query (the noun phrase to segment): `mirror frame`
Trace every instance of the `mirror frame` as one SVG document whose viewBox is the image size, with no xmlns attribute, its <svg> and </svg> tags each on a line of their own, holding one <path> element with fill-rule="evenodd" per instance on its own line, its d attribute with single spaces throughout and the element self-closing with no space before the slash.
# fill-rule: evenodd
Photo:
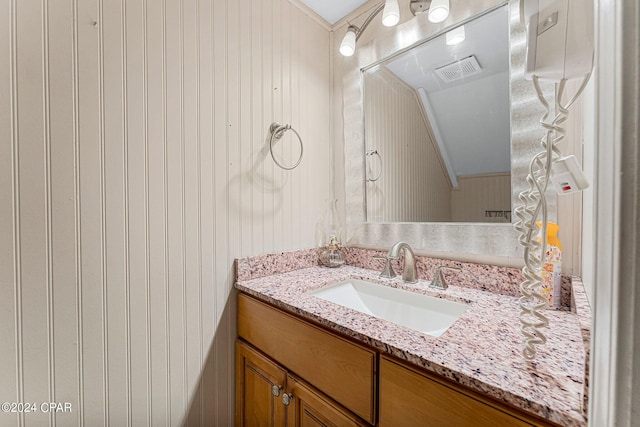
<svg viewBox="0 0 640 427">
<path fill-rule="evenodd" d="M 387 249 L 400 240 L 408 242 L 415 250 L 430 253 L 451 253 L 471 255 L 475 259 L 485 259 L 496 262 L 496 258 L 522 258 L 523 252 L 518 242 L 518 234 L 511 223 L 382 223 L 366 222 L 365 187 L 363 76 L 362 71 L 406 51 L 414 46 L 445 33 L 448 28 L 462 24 L 484 14 L 505 6 L 509 8 L 510 24 L 510 56 L 512 209 L 519 204 L 518 196 L 527 186 L 526 181 L 530 159 L 540 150 L 538 142 L 545 133 L 538 123 L 544 111 L 530 82 L 524 79 L 525 41 L 525 27 L 520 23 L 519 0 L 474 0 L 456 4 L 447 20 L 439 24 L 434 24 L 428 21 L 426 14 L 419 15 L 375 38 L 366 46 L 358 46 L 357 53 L 347 65 L 343 80 L 344 150 L 345 171 L 346 221 L 349 246 Z M 556 197 L 548 197 L 549 221 L 555 221 L 557 216 Z M 544 95 L 553 94 L 553 84 L 543 86 Z"/>
</svg>

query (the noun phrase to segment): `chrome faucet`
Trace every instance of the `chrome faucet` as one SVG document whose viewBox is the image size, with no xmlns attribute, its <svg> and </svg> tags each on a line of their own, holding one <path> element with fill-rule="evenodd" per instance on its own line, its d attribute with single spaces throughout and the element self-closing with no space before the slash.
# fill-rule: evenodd
<svg viewBox="0 0 640 427">
<path fill-rule="evenodd" d="M 442 265 L 437 267 L 434 274 L 434 278 L 429 286 L 429 287 L 437 289 L 444 290 L 448 288 L 448 284 L 446 281 L 445 277 L 442 272 L 442 270 L 461 271 L 461 269 L 457 267 L 446 266 Z"/>
<path fill-rule="evenodd" d="M 415 265 L 415 256 L 413 251 L 409 244 L 401 241 L 396 243 L 389 251 L 386 258 L 389 259 L 398 259 L 400 250 L 404 250 L 404 265 L 402 273 L 402 277 L 403 281 L 409 283 L 413 283 L 417 282 L 416 270 Z"/>
<path fill-rule="evenodd" d="M 384 278 L 388 278 L 388 279 L 396 277 L 396 274 L 391 264 L 391 260 L 392 259 L 387 256 L 375 256 L 372 258 L 384 260 L 385 262 L 382 272 L 380 273 L 380 277 Z"/>
</svg>

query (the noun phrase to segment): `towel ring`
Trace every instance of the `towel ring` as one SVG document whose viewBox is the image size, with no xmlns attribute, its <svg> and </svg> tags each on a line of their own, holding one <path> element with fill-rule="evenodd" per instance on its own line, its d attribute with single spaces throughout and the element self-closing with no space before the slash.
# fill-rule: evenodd
<svg viewBox="0 0 640 427">
<path fill-rule="evenodd" d="M 276 165 L 285 170 L 291 170 L 297 167 L 300 163 L 302 159 L 303 155 L 303 143 L 301 138 L 297 131 L 289 125 L 282 125 L 277 122 L 271 123 L 270 130 L 271 135 L 270 140 L 270 150 L 271 156 Z M 292 166 L 288 167 L 281 164 L 276 158 L 273 152 L 274 137 L 276 142 L 281 139 L 288 130 L 290 130 L 295 133 L 299 141 L 301 151 L 300 156 L 296 163 Z"/>
<path fill-rule="evenodd" d="M 382 173 L 382 159 L 380 155 L 377 150 L 368 150 L 366 153 L 366 157 L 377 155 L 380 165 L 379 171 L 376 177 L 375 178 L 371 178 L 367 177 L 366 180 L 368 182 L 373 182 L 377 181 L 380 177 Z M 370 166 L 369 163 L 367 168 L 370 172 Z"/>
</svg>

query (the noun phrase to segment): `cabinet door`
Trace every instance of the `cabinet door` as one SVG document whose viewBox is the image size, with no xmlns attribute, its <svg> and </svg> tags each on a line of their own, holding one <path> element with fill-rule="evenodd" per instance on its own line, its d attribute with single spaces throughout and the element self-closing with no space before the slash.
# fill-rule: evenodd
<svg viewBox="0 0 640 427">
<path fill-rule="evenodd" d="M 242 342 L 236 341 L 236 427 L 258 427 L 262 426 L 275 427 L 285 427 L 286 409 L 281 400 L 282 396 L 286 389 L 286 371 Z"/>
<path fill-rule="evenodd" d="M 463 427 L 509 427 L 532 426 L 548 426 L 552 425 L 495 402 L 434 376 L 426 374 L 382 356 L 380 366 L 380 380 L 379 389 L 380 427 L 450 426 Z"/>
<path fill-rule="evenodd" d="M 287 377 L 287 387 L 289 395 L 291 399 L 287 409 L 287 413 L 288 427 L 347 427 L 367 426 L 368 424 L 360 420 L 336 403 L 331 401 L 319 392 L 300 380 L 290 375 Z"/>
<path fill-rule="evenodd" d="M 238 333 L 241 338 L 309 383 L 372 425 L 375 421 L 376 385 L 376 352 L 360 346 L 242 293 L 238 297 Z"/>
</svg>

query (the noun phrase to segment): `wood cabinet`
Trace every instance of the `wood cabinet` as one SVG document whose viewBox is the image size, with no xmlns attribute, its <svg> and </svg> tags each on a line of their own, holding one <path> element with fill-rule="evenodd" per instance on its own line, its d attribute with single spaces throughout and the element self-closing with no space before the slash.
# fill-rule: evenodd
<svg viewBox="0 0 640 427">
<path fill-rule="evenodd" d="M 287 379 L 287 388 L 288 392 L 292 398 L 290 403 L 287 407 L 287 426 L 304 427 L 364 427 L 368 425 L 359 419 L 312 387 L 301 380 L 289 375 Z"/>
<path fill-rule="evenodd" d="M 310 385 L 292 375 L 247 344 L 238 339 L 236 346 L 236 427 L 243 427 L 285 427 L 364 427 L 368 425 Z"/>
<path fill-rule="evenodd" d="M 532 426 L 553 426 L 553 425 L 484 397 L 478 393 L 468 390 L 435 375 L 429 374 L 383 355 L 380 362 L 379 427 L 445 426 L 468 427 L 509 427 Z"/>
<path fill-rule="evenodd" d="M 286 419 L 286 408 L 281 403 L 279 395 L 283 392 L 286 385 L 287 375 L 286 371 L 245 344 L 238 341 L 236 345 L 236 426 L 254 426 L 259 427 L 284 426 Z M 274 390 L 278 391 L 277 396 Z"/>
<path fill-rule="evenodd" d="M 238 336 L 236 367 L 236 426 L 243 426 L 376 426 L 380 427 L 427 426 L 484 427 L 557 426 L 541 418 L 512 407 L 419 368 L 348 340 L 307 321 L 243 294 L 238 295 Z"/>
<path fill-rule="evenodd" d="M 310 323 L 279 310 L 244 294 L 238 296 L 238 335 L 263 353 L 337 402 L 364 420 L 374 425 L 376 409 L 376 352 L 340 337 Z"/>
</svg>

